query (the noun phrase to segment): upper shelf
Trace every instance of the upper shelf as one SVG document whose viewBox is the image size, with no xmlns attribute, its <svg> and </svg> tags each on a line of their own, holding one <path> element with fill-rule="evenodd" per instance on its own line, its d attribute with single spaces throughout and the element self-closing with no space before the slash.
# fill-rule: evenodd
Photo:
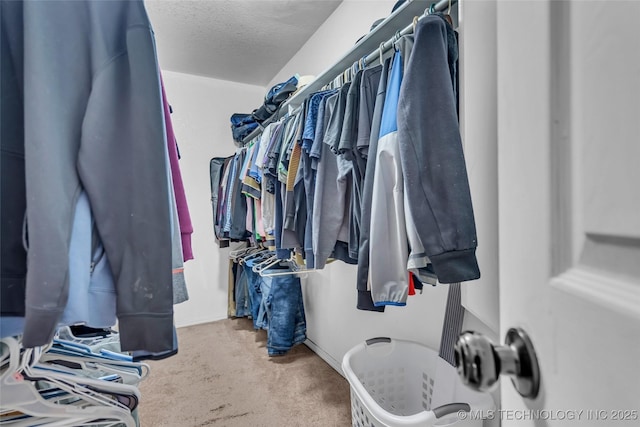
<svg viewBox="0 0 640 427">
<path fill-rule="evenodd" d="M 326 70 L 318 75 L 313 81 L 302 88 L 286 101 L 274 115 L 262 124 L 263 127 L 283 116 L 288 111 L 288 107 L 296 107 L 302 104 L 307 96 L 321 89 L 360 59 L 368 55 L 379 47 L 381 43 L 387 41 L 399 31 L 411 23 L 414 17 L 423 15 L 434 1 L 424 0 L 413 0 L 404 3 L 371 31 L 360 40 L 339 60 Z M 242 141 L 249 142 L 261 133 L 263 129 L 257 128 Z"/>
</svg>

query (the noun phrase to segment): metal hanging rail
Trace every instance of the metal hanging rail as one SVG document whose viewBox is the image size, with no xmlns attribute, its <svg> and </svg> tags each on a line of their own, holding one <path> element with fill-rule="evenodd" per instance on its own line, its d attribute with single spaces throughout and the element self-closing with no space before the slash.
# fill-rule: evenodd
<svg viewBox="0 0 640 427">
<path fill-rule="evenodd" d="M 321 73 L 311 82 L 299 90 L 281 106 L 277 112 L 242 140 L 244 145 L 259 136 L 267 125 L 283 117 L 290 107 L 294 108 L 300 106 L 307 96 L 322 89 L 355 63 L 364 58 L 367 65 L 379 57 L 381 47 L 384 53 L 390 49 L 398 36 L 409 34 L 413 31 L 413 23 L 406 26 L 399 33 L 397 29 L 408 22 L 412 22 L 415 17 L 421 18 L 430 13 L 446 11 L 458 2 L 458 0 L 440 0 L 435 3 L 429 0 L 409 0 L 403 4 L 370 32 L 357 42 L 354 47 L 328 69 Z"/>
<path fill-rule="evenodd" d="M 369 64 L 379 58 L 380 54 L 385 52 L 391 49 L 396 39 L 402 36 L 407 35 L 412 33 L 414 29 L 414 24 L 412 23 L 397 33 L 397 36 L 390 39 L 385 42 L 377 49 L 369 54 L 365 59 L 365 64 Z M 459 1 L 457 0 L 441 0 L 438 2 L 433 4 L 427 9 L 423 15 L 416 18 L 421 19 L 431 13 L 438 12 L 442 12 L 449 9 Z"/>
</svg>

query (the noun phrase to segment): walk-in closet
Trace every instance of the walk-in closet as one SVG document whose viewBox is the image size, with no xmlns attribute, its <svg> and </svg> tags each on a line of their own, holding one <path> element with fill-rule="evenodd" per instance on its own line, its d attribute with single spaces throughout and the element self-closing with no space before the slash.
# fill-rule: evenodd
<svg viewBox="0 0 640 427">
<path fill-rule="evenodd" d="M 639 149 L 640 79 L 640 3 L 626 1 L 402 0 L 0 0 L 1 281 L 0 286 L 0 426 L 262 427 L 547 426 L 640 424 L 640 232 Z"/>
</svg>

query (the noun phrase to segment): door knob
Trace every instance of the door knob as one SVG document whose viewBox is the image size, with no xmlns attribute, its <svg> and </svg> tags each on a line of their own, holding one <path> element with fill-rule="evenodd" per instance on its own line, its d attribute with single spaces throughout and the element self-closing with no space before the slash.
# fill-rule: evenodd
<svg viewBox="0 0 640 427">
<path fill-rule="evenodd" d="M 509 375 L 517 391 L 524 397 L 534 399 L 539 392 L 540 372 L 535 351 L 530 339 L 525 331 L 520 328 L 510 328 L 506 335 L 504 346 L 495 345 L 485 336 L 479 333 L 471 331 L 463 332 L 455 345 L 455 361 L 458 373 L 466 385 L 477 391 L 487 391 L 497 382 L 500 375 Z"/>
</svg>

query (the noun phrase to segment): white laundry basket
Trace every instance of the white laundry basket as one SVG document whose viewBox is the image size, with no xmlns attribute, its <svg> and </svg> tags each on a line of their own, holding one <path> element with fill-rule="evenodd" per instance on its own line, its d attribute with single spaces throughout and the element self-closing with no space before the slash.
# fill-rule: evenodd
<svg viewBox="0 0 640 427">
<path fill-rule="evenodd" d="M 386 338 L 374 338 L 358 345 L 345 354 L 342 364 L 342 368 L 351 388 L 352 425 L 359 427 L 441 426 L 449 425 L 462 426 L 482 426 L 482 419 L 476 420 L 478 411 L 486 411 L 494 409 L 494 403 L 490 394 L 473 391 L 462 384 L 455 368 L 440 357 L 437 352 L 416 342 Z M 465 416 L 459 416 L 459 410 L 472 411 Z"/>
</svg>

